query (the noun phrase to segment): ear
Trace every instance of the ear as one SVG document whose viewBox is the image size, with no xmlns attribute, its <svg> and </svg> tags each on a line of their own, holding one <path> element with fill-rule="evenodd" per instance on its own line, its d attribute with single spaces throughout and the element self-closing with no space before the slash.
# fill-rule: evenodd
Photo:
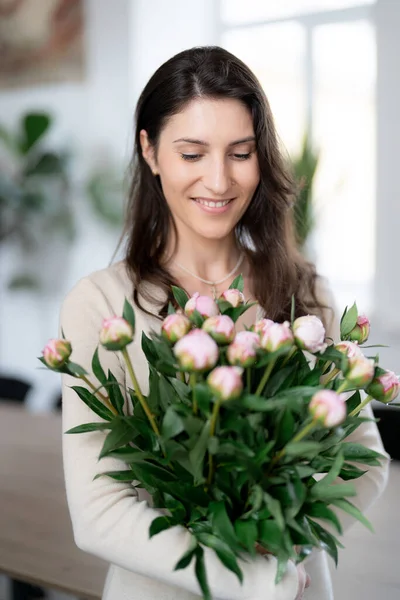
<svg viewBox="0 0 400 600">
<path fill-rule="evenodd" d="M 148 136 L 147 131 L 143 129 L 140 132 L 140 141 L 142 152 L 143 157 L 149 166 L 155 176 L 158 174 L 155 156 L 154 148 L 150 142 Z"/>
</svg>

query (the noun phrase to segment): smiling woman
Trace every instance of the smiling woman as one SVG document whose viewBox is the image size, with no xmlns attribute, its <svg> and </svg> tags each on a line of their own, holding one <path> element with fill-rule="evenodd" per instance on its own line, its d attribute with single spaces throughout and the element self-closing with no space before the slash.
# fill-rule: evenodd
<svg viewBox="0 0 400 600">
<path fill-rule="evenodd" d="M 175 300 L 170 286 L 185 288 L 192 297 L 193 310 L 205 304 L 217 310 L 217 304 L 207 296 L 220 295 L 238 274 L 243 274 L 245 298 L 257 301 L 244 315 L 250 321 L 236 321 L 237 331 L 256 322 L 254 309 L 276 321 L 290 320 L 291 296 L 296 295 L 295 317 L 318 311 L 326 322 L 332 315 L 323 310 L 323 299 L 314 266 L 306 262 L 296 250 L 292 229 L 293 182 L 280 153 L 270 107 L 258 81 L 245 64 L 220 47 L 189 49 L 171 58 L 156 71 L 141 94 L 137 107 L 133 173 L 125 227 L 126 247 L 124 260 L 82 279 L 67 296 L 61 310 L 60 329 L 73 347 L 72 360 L 89 372 L 103 321 L 121 313 L 125 298 L 135 303 L 136 329 L 129 353 L 141 389 L 147 396 L 149 367 L 142 345 L 142 334 L 161 333 L 161 318 Z M 111 563 L 103 600 L 198 600 L 200 591 L 194 568 L 174 569 L 192 542 L 188 528 L 172 527 L 149 539 L 149 525 L 159 515 L 142 486 L 95 476 L 101 472 L 126 470 L 126 464 L 119 457 L 97 459 L 105 442 L 102 429 L 80 435 L 63 435 L 63 454 L 67 493 L 76 542 L 83 550 L 97 555 Z M 284 578 L 276 585 L 277 557 L 249 556 L 240 561 L 243 583 L 221 565 L 214 551 L 205 546 L 204 557 L 211 596 L 217 600 L 301 600 L 309 582 L 303 565 L 290 560 Z M 93 415 L 74 391 L 72 377 L 63 376 L 63 428 L 64 432 L 93 419 Z M 333 600 L 326 554 L 314 553 L 307 565 L 313 573 L 308 599 Z M 105 372 L 111 372 L 124 393 L 131 377 L 116 353 L 103 351 L 100 361 Z M 382 489 L 385 471 L 373 472 L 358 494 L 363 507 L 371 503 Z M 376 425 L 370 421 L 361 441 L 368 447 L 380 449 Z M 123 414 L 130 414 L 131 406 L 126 398 Z M 329 334 L 337 337 L 337 331 L 327 322 Z M 243 301 L 239 290 L 235 290 L 237 305 Z"/>
</svg>

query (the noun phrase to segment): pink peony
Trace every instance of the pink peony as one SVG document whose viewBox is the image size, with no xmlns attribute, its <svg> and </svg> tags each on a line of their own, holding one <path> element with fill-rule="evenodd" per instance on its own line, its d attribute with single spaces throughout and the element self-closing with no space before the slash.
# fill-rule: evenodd
<svg viewBox="0 0 400 600">
<path fill-rule="evenodd" d="M 363 356 L 362 350 L 359 347 L 357 343 L 350 341 L 342 341 L 335 345 L 335 349 L 341 352 L 346 355 L 349 359 L 354 358 L 359 356 Z"/>
<path fill-rule="evenodd" d="M 46 365 L 51 368 L 56 369 L 61 368 L 68 360 L 71 354 L 72 350 L 71 344 L 69 341 L 62 339 L 50 339 L 47 343 L 42 352 Z"/>
<path fill-rule="evenodd" d="M 237 333 L 233 341 L 228 348 L 227 355 L 228 362 L 232 365 L 236 365 L 244 367 L 247 367 L 255 363 L 257 358 L 257 351 L 260 347 L 260 339 L 257 333 L 249 331 L 242 331 Z"/>
<path fill-rule="evenodd" d="M 275 352 L 283 348 L 289 349 L 293 346 L 294 340 L 293 334 L 290 328 L 290 322 L 286 321 L 283 323 L 274 323 L 266 328 L 261 335 L 261 347 L 269 352 Z"/>
<path fill-rule="evenodd" d="M 205 331 L 219 344 L 228 344 L 232 342 L 235 336 L 235 323 L 229 316 L 225 315 L 218 315 L 209 318 L 203 323 L 202 328 Z"/>
<path fill-rule="evenodd" d="M 219 308 L 215 301 L 211 298 L 207 296 L 201 296 L 197 291 L 187 302 L 184 309 L 187 316 L 191 317 L 196 309 L 204 318 L 212 317 L 220 314 Z"/>
<path fill-rule="evenodd" d="M 189 332 L 191 328 L 191 323 L 189 319 L 185 315 L 178 313 L 168 315 L 164 320 L 161 329 L 162 336 L 168 341 L 172 343 L 176 342 Z"/>
<path fill-rule="evenodd" d="M 329 428 L 336 427 L 345 420 L 347 412 L 344 397 L 346 397 L 331 390 L 320 390 L 314 394 L 309 405 L 309 411 L 315 420 L 317 421 L 325 427 Z"/>
<path fill-rule="evenodd" d="M 274 323 L 275 322 L 270 319 L 265 318 L 256 322 L 252 328 L 253 331 L 261 335 L 267 328 L 274 324 Z"/>
<path fill-rule="evenodd" d="M 174 353 L 181 367 L 188 371 L 200 372 L 208 370 L 214 367 L 218 360 L 219 354 L 219 350 L 215 341 L 204 331 L 200 329 L 194 329 L 178 341 L 174 347 Z"/>
<path fill-rule="evenodd" d="M 297 346 L 301 349 L 306 350 L 312 353 L 318 352 L 323 353 L 328 345 L 325 342 L 325 329 L 321 320 L 316 315 L 306 315 L 308 316 L 303 316 L 296 319 L 293 324 L 293 330 L 294 336 Z"/>
<path fill-rule="evenodd" d="M 386 371 L 386 372 L 374 378 L 366 390 L 369 395 L 370 395 L 375 399 L 386 404 L 391 402 L 398 396 L 400 389 L 399 377 L 393 371 Z"/>
<path fill-rule="evenodd" d="M 220 299 L 222 299 L 230 303 L 235 308 L 240 306 L 244 304 L 245 302 L 245 298 L 243 294 L 240 290 L 236 289 L 228 289 L 221 294 Z"/>
<path fill-rule="evenodd" d="M 237 398 L 241 395 L 243 388 L 242 375 L 243 369 L 239 367 L 225 366 L 214 368 L 214 370 L 208 376 L 207 381 L 213 393 L 222 400 L 228 400 Z"/>
<path fill-rule="evenodd" d="M 122 350 L 133 341 L 133 337 L 134 333 L 132 327 L 128 321 L 121 317 L 115 316 L 104 320 L 100 334 L 100 343 L 108 350 Z"/>
<path fill-rule="evenodd" d="M 356 341 L 361 344 L 367 342 L 370 332 L 370 322 L 368 318 L 364 315 L 359 315 L 355 326 L 352 330 L 349 335 L 349 340 Z"/>
<path fill-rule="evenodd" d="M 375 364 L 373 359 L 368 359 L 363 355 L 361 356 L 355 356 L 354 358 L 350 358 L 348 364 L 346 371 L 344 373 L 346 380 L 358 387 L 364 387 L 372 381 L 374 375 L 375 369 Z"/>
</svg>

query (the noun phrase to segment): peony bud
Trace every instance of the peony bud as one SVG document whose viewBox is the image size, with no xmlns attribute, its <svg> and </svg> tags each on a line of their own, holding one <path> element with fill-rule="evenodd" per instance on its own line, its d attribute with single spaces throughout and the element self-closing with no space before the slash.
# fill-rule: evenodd
<svg viewBox="0 0 400 600">
<path fill-rule="evenodd" d="M 168 315 L 164 320 L 161 329 L 161 333 L 164 338 L 168 341 L 172 343 L 176 342 L 189 332 L 191 328 L 191 322 L 185 315 L 178 313 Z"/>
<path fill-rule="evenodd" d="M 324 426 L 329 428 L 336 427 L 345 420 L 347 412 L 344 394 L 339 394 L 331 390 L 320 390 L 314 394 L 309 405 L 309 411 L 314 419 Z"/>
<path fill-rule="evenodd" d="M 242 377 L 243 369 L 239 367 L 225 366 L 214 368 L 214 370 L 208 376 L 207 381 L 213 393 L 222 400 L 228 400 L 240 397 L 243 387 Z"/>
<path fill-rule="evenodd" d="M 325 329 L 321 320 L 316 315 L 306 315 L 308 316 L 303 316 L 296 319 L 293 324 L 293 329 L 294 337 L 298 347 L 301 349 L 306 350 L 312 353 L 317 352 L 324 352 L 327 346 L 325 342 Z"/>
<path fill-rule="evenodd" d="M 211 298 L 207 296 L 201 296 L 197 291 L 187 302 L 184 309 L 187 316 L 190 318 L 196 309 L 204 318 L 215 316 L 220 314 L 219 308 L 215 301 Z"/>
<path fill-rule="evenodd" d="M 293 346 L 294 340 L 293 334 L 290 328 L 290 323 L 286 321 L 283 323 L 274 323 L 266 328 L 261 335 L 261 347 L 269 352 L 275 352 L 284 348 L 290 349 Z"/>
<path fill-rule="evenodd" d="M 42 352 L 44 360 L 47 366 L 54 369 L 61 368 L 68 360 L 71 354 L 72 350 L 71 343 L 64 339 L 50 339 L 47 343 Z"/>
<path fill-rule="evenodd" d="M 228 289 L 221 294 L 220 299 L 222 299 L 230 303 L 233 307 L 237 308 L 245 303 L 245 298 L 243 294 L 240 290 L 236 289 Z"/>
<path fill-rule="evenodd" d="M 261 335 L 267 328 L 274 324 L 273 320 L 264 318 L 256 322 L 252 327 L 252 331 L 253 331 Z"/>
<path fill-rule="evenodd" d="M 375 364 L 373 359 L 368 359 L 363 355 L 361 356 L 356 356 L 353 358 L 349 359 L 348 365 L 346 370 L 344 374 L 347 381 L 358 387 L 365 387 L 373 378 L 375 370 Z"/>
<path fill-rule="evenodd" d="M 363 354 L 357 343 L 350 341 L 342 341 L 335 345 L 335 349 L 343 353 L 350 359 L 360 356 L 363 356 Z"/>
<path fill-rule="evenodd" d="M 228 344 L 232 342 L 235 336 L 235 324 L 229 316 L 225 315 L 218 315 L 209 318 L 203 323 L 202 328 L 205 331 L 219 344 Z"/>
<path fill-rule="evenodd" d="M 348 336 L 350 340 L 355 341 L 361 344 L 366 342 L 369 336 L 370 330 L 370 322 L 368 318 L 364 315 L 358 315 L 355 327 L 351 331 Z"/>
<path fill-rule="evenodd" d="M 122 350 L 133 341 L 133 337 L 134 333 L 132 327 L 128 321 L 121 317 L 115 316 L 104 320 L 100 334 L 100 343 L 108 350 Z"/>
<path fill-rule="evenodd" d="M 237 333 L 233 341 L 227 349 L 227 359 L 230 364 L 245 367 L 247 367 L 255 363 L 257 358 L 257 351 L 260 347 L 260 340 L 259 335 L 254 332 L 248 331 L 242 331 Z"/>
<path fill-rule="evenodd" d="M 174 347 L 174 353 L 181 367 L 188 371 L 202 372 L 213 368 L 218 361 L 219 351 L 217 344 L 206 332 L 200 329 L 194 329 L 178 341 Z"/>
<path fill-rule="evenodd" d="M 400 389 L 399 377 L 393 371 L 386 371 L 386 372 L 374 378 L 366 390 L 368 394 L 372 396 L 375 399 L 386 404 L 391 402 L 398 396 Z"/>
</svg>

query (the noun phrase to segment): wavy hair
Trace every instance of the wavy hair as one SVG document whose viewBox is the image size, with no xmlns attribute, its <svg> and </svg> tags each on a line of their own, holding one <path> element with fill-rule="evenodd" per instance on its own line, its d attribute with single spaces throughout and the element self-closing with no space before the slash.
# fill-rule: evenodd
<svg viewBox="0 0 400 600">
<path fill-rule="evenodd" d="M 197 98 L 225 98 L 236 99 L 245 105 L 252 116 L 260 174 L 260 182 L 246 211 L 236 226 L 237 244 L 245 255 L 250 266 L 253 294 L 270 319 L 281 321 L 290 318 L 291 298 L 294 293 L 296 300 L 296 316 L 306 315 L 313 310 L 323 318 L 324 307 L 316 293 L 316 268 L 301 255 L 295 242 L 293 220 L 293 206 L 297 191 L 292 172 L 281 151 L 269 103 L 257 78 L 243 62 L 222 47 L 194 47 L 179 53 L 160 66 L 147 83 L 138 101 L 135 114 L 135 144 L 132 165 L 132 175 L 124 229 L 121 240 L 126 239 L 125 258 L 129 275 L 134 287 L 133 299 L 141 309 L 140 295 L 146 296 L 144 282 L 153 283 L 165 292 L 167 301 L 156 316 L 165 317 L 168 303 L 175 303 L 170 287 L 177 284 L 165 267 L 165 256 L 172 227 L 176 230 L 170 210 L 163 194 L 159 177 L 153 175 L 141 152 L 140 131 L 146 129 L 150 142 L 156 151 L 161 131 L 170 117 L 182 111 L 188 103 Z"/>
</svg>

